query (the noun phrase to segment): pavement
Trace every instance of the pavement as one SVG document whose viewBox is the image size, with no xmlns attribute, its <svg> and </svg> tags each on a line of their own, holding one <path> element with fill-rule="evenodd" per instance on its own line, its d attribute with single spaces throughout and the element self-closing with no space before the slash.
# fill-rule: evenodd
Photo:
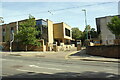
<svg viewBox="0 0 120 80">
<path fill-rule="evenodd" d="M 18 56 L 33 57 L 39 57 L 50 58 L 65 59 L 72 59 L 79 60 L 94 61 L 109 62 L 115 62 L 120 63 L 120 60 L 119 59 L 111 58 L 102 57 L 98 56 L 94 56 L 86 54 L 86 50 L 84 49 L 83 49 L 79 51 L 62 51 L 56 52 L 52 51 L 40 52 L 34 52 L 32 51 L 28 52 L 30 51 L 26 52 L 21 51 L 23 52 L 0 52 L 1 53 L 4 55 Z"/>
<path fill-rule="evenodd" d="M 86 50 L 85 49 L 81 49 L 83 50 L 77 51 L 74 53 L 74 52 L 67 55 L 66 56 L 65 58 L 67 59 L 71 59 L 82 60 L 91 61 L 95 61 L 108 62 L 115 62 L 120 63 L 120 59 L 112 58 L 103 57 L 99 56 L 95 56 L 86 54 Z"/>
</svg>

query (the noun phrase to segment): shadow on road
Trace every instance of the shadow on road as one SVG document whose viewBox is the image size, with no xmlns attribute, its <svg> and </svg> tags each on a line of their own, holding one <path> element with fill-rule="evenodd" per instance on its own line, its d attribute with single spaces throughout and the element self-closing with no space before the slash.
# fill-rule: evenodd
<svg viewBox="0 0 120 80">
<path fill-rule="evenodd" d="M 67 72 L 63 72 L 59 73 L 51 74 L 38 73 L 30 72 L 18 74 L 10 76 L 3 77 L 3 79 L 1 80 L 119 80 L 118 77 L 120 77 L 120 75 L 116 75 L 111 73 L 100 72 L 96 72 L 86 71 L 87 72 L 79 73 Z"/>
</svg>

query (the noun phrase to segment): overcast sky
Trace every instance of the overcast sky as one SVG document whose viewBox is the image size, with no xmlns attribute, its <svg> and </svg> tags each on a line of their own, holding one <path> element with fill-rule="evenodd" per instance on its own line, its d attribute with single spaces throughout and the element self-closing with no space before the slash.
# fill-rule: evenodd
<svg viewBox="0 0 120 80">
<path fill-rule="evenodd" d="M 118 13 L 118 2 L 2 2 L 0 5 L 2 4 L 2 6 L 0 10 L 1 13 L 2 10 L 2 14 L 0 13 L 0 16 L 3 16 L 4 18 L 5 23 L 8 23 L 20 20 L 27 19 L 29 14 L 33 15 L 36 19 L 49 19 L 53 21 L 55 23 L 64 22 L 71 26 L 72 27 L 79 27 L 79 29 L 83 31 L 85 27 L 84 16 L 84 11 L 83 13 L 82 9 L 86 9 L 87 13 L 87 23 L 92 26 L 90 27 L 96 28 L 96 25 L 95 18 L 100 17 L 108 16 L 113 15 L 117 15 Z M 51 13 L 47 12 L 50 11 Z"/>
</svg>

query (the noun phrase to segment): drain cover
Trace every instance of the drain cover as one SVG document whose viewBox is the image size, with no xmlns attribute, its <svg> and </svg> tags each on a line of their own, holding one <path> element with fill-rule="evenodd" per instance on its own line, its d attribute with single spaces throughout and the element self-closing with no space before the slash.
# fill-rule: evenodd
<svg viewBox="0 0 120 80">
<path fill-rule="evenodd" d="M 15 65 L 11 67 L 16 68 L 20 68 L 24 66 L 19 65 Z"/>
</svg>

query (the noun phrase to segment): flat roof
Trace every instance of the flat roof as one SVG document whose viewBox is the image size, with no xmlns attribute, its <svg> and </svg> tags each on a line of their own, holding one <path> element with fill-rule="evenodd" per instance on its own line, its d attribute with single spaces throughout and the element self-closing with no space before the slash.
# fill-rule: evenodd
<svg viewBox="0 0 120 80">
<path fill-rule="evenodd" d="M 95 18 L 97 19 L 109 17 L 120 16 L 120 15 L 115 15 L 111 16 L 107 16 Z"/>
</svg>

